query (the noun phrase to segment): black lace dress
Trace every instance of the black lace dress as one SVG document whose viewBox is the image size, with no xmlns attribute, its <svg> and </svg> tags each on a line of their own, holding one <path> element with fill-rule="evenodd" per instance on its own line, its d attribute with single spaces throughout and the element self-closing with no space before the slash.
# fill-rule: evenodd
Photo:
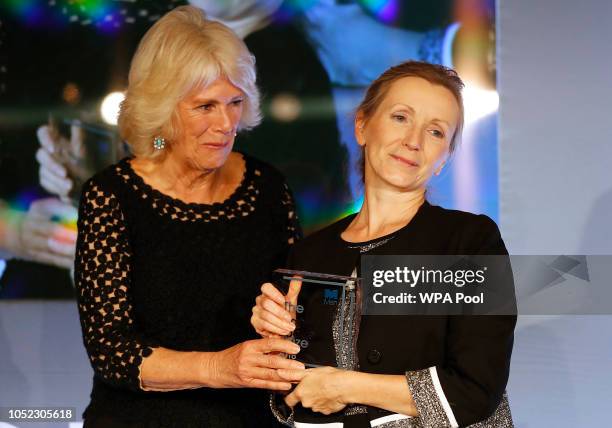
<svg viewBox="0 0 612 428">
<path fill-rule="evenodd" d="M 84 185 L 79 213 L 75 276 L 81 322 L 85 346 L 94 371 L 91 401 L 84 414 L 85 426 L 172 427 L 217 427 L 274 426 L 264 391 L 241 389 L 200 389 L 169 392 L 145 392 L 140 388 L 139 365 L 158 345 L 180 351 L 219 351 L 246 340 L 256 338 L 249 322 L 254 299 L 274 268 L 284 265 L 288 248 L 300 235 L 293 199 L 283 178 L 274 168 L 245 155 L 246 170 L 241 184 L 225 202 L 212 204 L 189 204 L 160 193 L 148 185 L 135 173 L 126 159 L 96 175 Z"/>
</svg>

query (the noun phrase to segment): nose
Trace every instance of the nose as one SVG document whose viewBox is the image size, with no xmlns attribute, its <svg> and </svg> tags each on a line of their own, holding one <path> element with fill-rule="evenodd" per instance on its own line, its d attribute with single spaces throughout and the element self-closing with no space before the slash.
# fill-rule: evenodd
<svg viewBox="0 0 612 428">
<path fill-rule="evenodd" d="M 423 137 L 421 132 L 415 127 L 410 127 L 412 128 L 406 130 L 406 134 L 403 139 L 402 144 L 406 146 L 408 149 L 417 151 L 421 149 L 423 142 Z"/>
<path fill-rule="evenodd" d="M 217 120 L 215 124 L 215 130 L 224 134 L 229 135 L 235 131 L 235 125 L 229 112 L 226 108 L 221 108 L 217 111 L 219 111 Z"/>
</svg>

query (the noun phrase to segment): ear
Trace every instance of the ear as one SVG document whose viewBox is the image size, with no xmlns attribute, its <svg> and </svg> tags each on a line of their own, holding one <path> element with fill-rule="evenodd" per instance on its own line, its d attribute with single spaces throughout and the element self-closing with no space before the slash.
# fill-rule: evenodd
<svg viewBox="0 0 612 428">
<path fill-rule="evenodd" d="M 363 115 L 360 111 L 356 116 L 354 124 L 354 130 L 355 138 L 358 144 L 363 147 L 365 144 L 364 130 L 365 122 Z"/>
</svg>

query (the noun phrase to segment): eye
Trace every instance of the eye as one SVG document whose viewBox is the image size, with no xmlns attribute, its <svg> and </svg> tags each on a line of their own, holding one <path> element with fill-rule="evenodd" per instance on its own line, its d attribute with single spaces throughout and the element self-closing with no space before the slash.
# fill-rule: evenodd
<svg viewBox="0 0 612 428">
<path fill-rule="evenodd" d="M 407 119 L 405 115 L 399 114 L 392 114 L 392 119 L 397 122 L 402 123 L 406 122 Z"/>
<path fill-rule="evenodd" d="M 207 103 L 209 104 L 204 104 L 197 107 L 197 109 L 201 110 L 208 111 L 212 110 L 214 106 L 212 103 Z"/>
<path fill-rule="evenodd" d="M 445 137 L 445 133 L 437 129 L 432 129 L 429 131 L 431 135 L 437 138 L 439 138 L 441 139 Z"/>
<path fill-rule="evenodd" d="M 243 99 L 237 99 L 231 102 L 231 104 L 235 106 L 237 106 L 241 105 L 244 101 Z"/>
</svg>

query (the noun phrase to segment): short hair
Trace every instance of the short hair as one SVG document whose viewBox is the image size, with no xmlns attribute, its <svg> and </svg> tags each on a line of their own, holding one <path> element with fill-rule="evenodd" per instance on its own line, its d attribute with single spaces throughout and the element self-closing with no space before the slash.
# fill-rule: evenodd
<svg viewBox="0 0 612 428">
<path fill-rule="evenodd" d="M 219 22 L 208 20 L 202 10 L 193 6 L 180 6 L 167 13 L 151 27 L 143 37 L 131 62 L 127 92 L 120 108 L 118 123 L 121 137 L 129 144 L 134 155 L 151 158 L 162 155 L 161 150 L 153 150 L 153 139 L 161 135 L 170 145 L 179 132 L 177 105 L 190 91 L 198 87 L 206 87 L 223 76 L 245 94 L 243 113 L 237 129 L 251 129 L 261 121 L 260 96 L 256 84 L 255 59 L 244 43 L 231 29 Z"/>
<path fill-rule="evenodd" d="M 362 116 L 365 122 L 373 116 L 385 97 L 393 83 L 405 77 L 418 77 L 424 79 L 433 84 L 439 85 L 449 90 L 456 100 L 460 111 L 458 125 L 454 133 L 449 146 L 449 154 L 453 154 L 460 140 L 464 124 L 464 109 L 462 91 L 465 85 L 454 69 L 440 65 L 417 61 L 407 61 L 387 69 L 369 86 L 363 99 L 355 111 Z M 363 181 L 365 177 L 365 154 L 362 146 L 359 162 L 359 170 Z"/>
</svg>

